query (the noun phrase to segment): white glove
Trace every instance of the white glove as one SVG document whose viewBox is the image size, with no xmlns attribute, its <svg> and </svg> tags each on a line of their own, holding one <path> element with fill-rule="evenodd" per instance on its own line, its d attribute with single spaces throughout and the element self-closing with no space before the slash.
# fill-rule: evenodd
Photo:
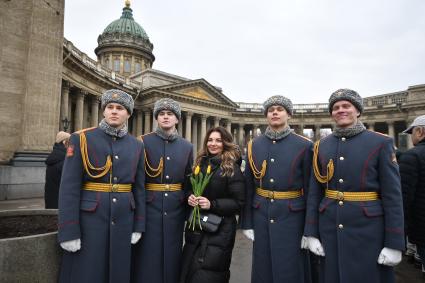
<svg viewBox="0 0 425 283">
<path fill-rule="evenodd" d="M 69 252 L 75 252 L 81 249 L 81 239 L 75 239 L 77 240 L 73 240 L 62 242 L 61 241 L 60 246 L 65 250 Z"/>
<path fill-rule="evenodd" d="M 131 244 L 136 244 L 140 239 L 142 235 L 140 232 L 133 232 L 131 236 Z"/>
<path fill-rule="evenodd" d="M 325 256 L 324 248 L 323 247 L 321 243 L 318 238 L 312 237 L 307 237 L 308 249 L 313 253 L 319 256 Z"/>
<path fill-rule="evenodd" d="M 393 249 L 385 247 L 381 250 L 380 256 L 379 254 L 377 262 L 380 264 L 388 266 L 394 266 L 401 262 L 402 258 L 402 251 Z"/>
<path fill-rule="evenodd" d="M 242 232 L 245 236 L 246 237 L 250 240 L 254 241 L 254 230 L 252 229 L 248 229 L 246 230 L 242 230 Z"/>
<path fill-rule="evenodd" d="M 308 249 L 308 242 L 307 237 L 303 236 L 302 235 L 301 244 L 301 249 Z"/>
</svg>

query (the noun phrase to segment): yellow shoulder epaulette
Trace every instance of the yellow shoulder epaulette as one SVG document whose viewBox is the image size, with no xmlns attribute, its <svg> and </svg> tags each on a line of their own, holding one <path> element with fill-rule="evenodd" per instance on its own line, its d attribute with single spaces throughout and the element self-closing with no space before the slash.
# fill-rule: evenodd
<svg viewBox="0 0 425 283">
<path fill-rule="evenodd" d="M 84 132 L 92 130 L 98 127 L 90 127 L 88 128 L 82 129 L 74 132 L 73 134 L 80 134 Z"/>
<path fill-rule="evenodd" d="M 296 133 L 293 131 L 292 133 L 295 135 L 300 137 L 310 142 L 312 142 L 312 140 L 302 135 L 300 135 Z"/>
</svg>

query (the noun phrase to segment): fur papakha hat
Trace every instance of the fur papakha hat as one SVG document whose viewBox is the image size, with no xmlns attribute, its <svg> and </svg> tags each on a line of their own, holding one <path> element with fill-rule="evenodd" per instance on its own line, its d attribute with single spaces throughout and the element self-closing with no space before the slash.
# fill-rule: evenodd
<svg viewBox="0 0 425 283">
<path fill-rule="evenodd" d="M 275 105 L 279 105 L 285 108 L 288 114 L 292 116 L 293 114 L 293 105 L 290 99 L 280 95 L 276 95 L 267 99 L 263 104 L 264 115 L 267 116 L 267 112 L 269 107 Z"/>
<path fill-rule="evenodd" d="M 132 97 L 132 96 L 125 92 L 117 89 L 111 89 L 106 91 L 102 94 L 101 101 L 101 109 L 104 110 L 107 104 L 112 103 L 116 103 L 120 104 L 126 108 L 130 115 L 132 115 L 134 107 L 134 101 Z"/>
<path fill-rule="evenodd" d="M 360 113 L 360 115 L 363 111 L 363 100 L 361 96 L 355 91 L 350 89 L 339 89 L 333 93 L 332 94 L 329 99 L 329 103 L 328 108 L 330 113 L 332 113 L 332 109 L 334 104 L 338 101 L 345 100 L 351 102 L 357 109 Z"/>
<path fill-rule="evenodd" d="M 159 112 L 163 110 L 168 110 L 173 112 L 178 119 L 179 120 L 181 120 L 181 108 L 179 104 L 179 103 L 172 99 L 168 98 L 163 98 L 155 102 L 153 114 L 154 114 L 155 119 L 157 119 Z"/>
</svg>

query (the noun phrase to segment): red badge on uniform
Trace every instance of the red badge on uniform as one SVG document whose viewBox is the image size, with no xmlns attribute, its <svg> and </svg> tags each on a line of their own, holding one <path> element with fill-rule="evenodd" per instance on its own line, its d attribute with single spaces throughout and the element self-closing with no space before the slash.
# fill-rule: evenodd
<svg viewBox="0 0 425 283">
<path fill-rule="evenodd" d="M 68 157 L 72 157 L 74 154 L 74 145 L 70 144 L 67 149 L 67 151 L 66 156 Z"/>
</svg>

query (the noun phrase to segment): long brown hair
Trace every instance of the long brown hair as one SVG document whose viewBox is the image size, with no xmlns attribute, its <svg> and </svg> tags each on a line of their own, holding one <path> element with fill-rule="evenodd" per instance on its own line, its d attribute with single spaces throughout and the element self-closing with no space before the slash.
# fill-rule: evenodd
<svg viewBox="0 0 425 283">
<path fill-rule="evenodd" d="M 233 136 L 223 127 L 219 126 L 215 127 L 209 129 L 205 135 L 202 149 L 198 153 L 195 161 L 194 168 L 200 164 L 203 157 L 208 156 L 209 154 L 207 146 L 208 140 L 212 132 L 217 132 L 220 134 L 223 145 L 223 150 L 220 155 L 222 160 L 220 167 L 222 171 L 222 176 L 233 176 L 234 172 L 234 165 L 237 160 L 241 157 L 240 151 L 237 145 L 233 143 Z"/>
</svg>

